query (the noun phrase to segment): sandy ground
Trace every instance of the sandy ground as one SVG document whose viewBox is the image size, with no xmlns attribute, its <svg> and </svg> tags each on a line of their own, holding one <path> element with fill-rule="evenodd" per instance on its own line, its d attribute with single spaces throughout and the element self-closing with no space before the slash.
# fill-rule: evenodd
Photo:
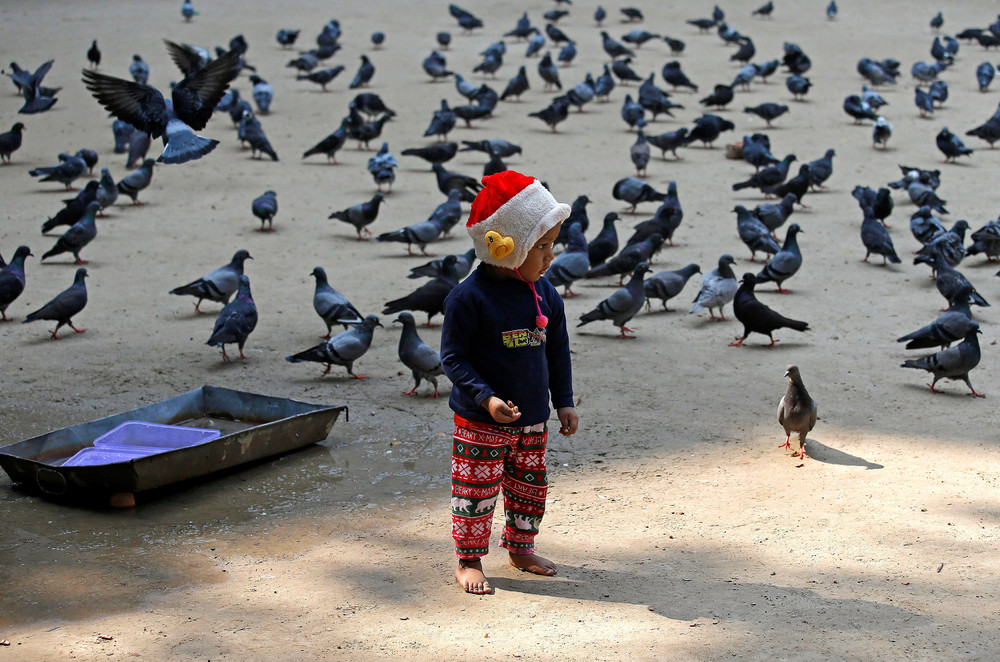
<svg viewBox="0 0 1000 662">
<path fill-rule="evenodd" d="M 796 152 L 802 162 L 838 150 L 828 191 L 807 196 L 811 209 L 796 212 L 805 264 L 782 297 L 765 285 L 759 298 L 812 327 L 806 335 L 780 330 L 776 346 L 727 347 L 740 326 L 683 313 L 698 288 L 693 281 L 675 303 L 683 312 L 639 315 L 637 341 L 620 341 L 609 322 L 571 331 L 582 431 L 550 442 L 551 503 L 537 544 L 561 569 L 553 580 L 515 573 L 497 553 L 485 561 L 496 595 L 468 597 L 454 585 L 447 509 L 450 417 L 446 401 L 400 396 L 412 383 L 395 356 L 399 330 L 385 315 L 370 352 L 355 365 L 366 382 L 281 359 L 316 342 L 324 328 L 311 309 L 312 266 L 325 266 L 333 283 L 367 314 L 415 286 L 404 274 L 425 258 L 408 257 L 401 244 L 358 243 L 351 228 L 326 217 L 373 194 L 366 153 L 348 144 L 335 167 L 299 155 L 336 127 L 354 93 L 346 88 L 362 52 L 378 67 L 371 88 L 399 113 L 383 134 L 393 151 L 426 144 L 420 136 L 442 98 L 459 103 L 453 83 L 430 83 L 419 66 L 440 29 L 454 34 L 447 65 L 469 76 L 481 50 L 511 28 L 523 9 L 537 26 L 553 3 L 465 3 L 487 26 L 463 35 L 442 3 L 201 2 L 194 22 L 183 23 L 178 2 L 88 3 L 50 1 L 2 5 L 3 59 L 29 67 L 56 58 L 46 84 L 64 87 L 52 112 L 24 118 L 10 86 L 3 94 L 3 126 L 25 121 L 24 146 L 0 172 L 0 251 L 7 259 L 24 242 L 39 256 L 56 240 L 37 231 L 66 195 L 60 186 L 35 183 L 25 172 L 81 147 L 96 148 L 116 179 L 126 174 L 123 155 L 112 155 L 110 121 L 78 80 L 90 39 L 99 38 L 106 73 L 124 76 L 133 52 L 144 55 L 157 87 L 177 78 L 160 38 L 213 47 L 241 31 L 250 45 L 248 58 L 277 90 L 272 115 L 261 119 L 281 162 L 251 160 L 223 115 L 202 132 L 223 142 L 207 159 L 159 168 L 141 206 L 115 205 L 88 249 L 90 303 L 75 321 L 88 332 L 51 342 L 43 325 L 17 323 L 72 281 L 71 259 L 28 260 L 28 288 L 8 311 L 17 321 L 0 326 L 0 438 L 6 443 L 134 407 L 208 383 L 316 402 L 350 405 L 350 416 L 319 446 L 146 500 L 130 511 L 66 507 L 48 502 L 0 478 L 0 640 L 0 659 L 436 659 L 475 656 L 487 659 L 995 659 L 1000 652 L 996 629 L 998 488 L 996 307 L 974 311 L 982 326 L 983 361 L 971 378 L 986 400 L 969 398 L 962 383 L 945 383 L 939 396 L 928 391 L 924 374 L 897 367 L 909 355 L 893 339 L 934 319 L 942 302 L 925 267 L 911 265 L 910 202 L 898 195 L 890 225 L 903 265 L 861 264 L 860 213 L 849 192 L 857 183 L 877 187 L 899 177 L 898 163 L 939 168 L 952 215 L 977 228 L 997 214 L 994 180 L 1000 153 L 969 137 L 976 154 L 957 165 L 943 165 L 932 138 L 944 124 L 961 134 L 991 116 L 997 92 L 978 93 L 972 71 L 997 55 L 963 43 L 956 65 L 943 74 L 952 96 L 931 120 L 918 118 L 909 73 L 884 93 L 895 132 L 888 152 L 871 150 L 870 125 L 854 126 L 840 108 L 843 97 L 860 91 L 859 57 L 928 60 L 934 2 L 840 2 L 840 19 L 826 21 L 822 2 L 778 2 L 773 19 L 750 18 L 757 1 L 724 3 L 731 26 L 755 38 L 759 61 L 780 56 L 782 41 L 797 41 L 811 58 L 813 89 L 804 103 L 793 103 L 780 75 L 739 95 L 723 115 L 737 124 L 718 146 L 764 127 L 741 108 L 772 100 L 792 106 L 769 133 L 774 153 Z M 591 237 L 606 212 L 623 210 L 610 194 L 613 181 L 634 174 L 627 152 L 634 139 L 618 115 L 625 87 L 551 131 L 527 114 L 548 104 L 532 60 L 527 62 L 532 88 L 521 103 L 501 103 L 493 119 L 453 131 L 452 140 L 506 137 L 525 149 L 509 166 L 545 179 L 560 200 L 590 196 Z M 733 204 L 757 205 L 761 196 L 729 189 L 752 170 L 716 149 L 689 148 L 679 162 L 653 159 L 647 180 L 660 190 L 676 179 L 685 215 L 674 247 L 657 256 L 656 271 L 697 261 L 706 272 L 725 251 L 738 257 L 737 273 L 757 269 L 736 237 Z M 227 364 L 205 343 L 214 319 L 166 292 L 226 262 L 239 247 L 254 255 L 247 267 L 261 319 L 247 346 L 249 360 Z M 730 47 L 682 22 L 711 12 L 711 3 L 647 3 L 645 28 L 686 40 L 683 68 L 702 90 L 673 97 L 687 108 L 652 124 L 650 133 L 690 126 L 704 92 L 736 74 Z M 327 93 L 294 78 L 273 36 L 280 27 L 301 28 L 304 48 L 331 17 L 344 26 L 343 49 L 332 61 L 348 67 Z M 783 439 L 774 414 L 787 364 L 798 364 L 821 414 L 804 464 L 776 447 Z M 401 156 L 396 184 L 372 230 L 382 232 L 424 219 L 443 199 L 422 160 Z M 577 1 L 558 25 L 578 41 L 579 58 L 560 73 L 566 86 L 605 63 L 591 2 Z M 945 32 L 989 24 L 998 12 L 994 2 L 965 2 L 945 9 Z M 258 234 L 249 202 L 269 187 L 277 192 L 280 209 L 273 234 Z M 977 256 L 961 266 L 986 299 L 998 299 L 997 266 Z M 566 309 L 573 320 L 610 294 L 617 280 L 581 284 Z M 662 41 L 642 47 L 633 65 L 645 76 L 673 58 Z M 500 91 L 523 59 L 524 44 L 511 43 L 493 86 Z M 462 153 L 447 167 L 478 176 L 485 158 Z M 462 231 L 432 248 L 438 255 L 467 249 Z M 646 204 L 619 225 L 623 235 L 656 209 Z M 611 35 L 626 33 L 615 6 L 607 5 Z M 385 48 L 372 52 L 367 36 L 378 28 L 388 35 Z M 420 327 L 423 338 L 436 345 L 440 331 Z"/>
</svg>

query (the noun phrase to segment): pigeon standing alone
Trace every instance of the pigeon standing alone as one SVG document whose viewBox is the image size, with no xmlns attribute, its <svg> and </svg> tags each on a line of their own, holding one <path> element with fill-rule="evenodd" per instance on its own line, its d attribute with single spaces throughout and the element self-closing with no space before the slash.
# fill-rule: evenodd
<svg viewBox="0 0 1000 662">
<path fill-rule="evenodd" d="M 10 131 L 0 134 L 0 158 L 4 164 L 12 164 L 11 155 L 21 147 L 22 141 L 22 134 L 25 129 L 24 123 L 16 122 L 12 127 Z"/>
<path fill-rule="evenodd" d="M 437 377 L 443 374 L 440 353 L 420 339 L 416 329 L 416 324 L 412 314 L 408 312 L 403 312 L 393 321 L 401 323 L 403 327 L 398 346 L 398 356 L 405 366 L 410 369 L 415 382 L 413 388 L 402 395 L 414 395 L 423 378 L 427 380 L 434 386 L 434 392 L 426 397 L 435 398 L 439 396 L 437 381 Z"/>
<path fill-rule="evenodd" d="M 211 335 L 206 344 L 220 347 L 222 352 L 223 360 L 228 362 L 230 359 L 225 350 L 225 345 L 234 343 L 238 345 L 240 360 L 249 358 L 243 351 L 246 340 L 257 324 L 258 318 L 258 313 L 251 294 L 249 279 L 246 275 L 241 275 L 235 299 L 224 306 L 216 321 Z"/>
<path fill-rule="evenodd" d="M 329 218 L 335 218 L 350 224 L 356 228 L 359 241 L 365 241 L 368 239 L 362 236 L 362 233 L 371 236 L 371 232 L 366 226 L 373 222 L 377 217 L 380 206 L 384 200 L 384 194 L 378 191 L 369 201 L 356 204 L 346 209 L 332 213 Z"/>
<path fill-rule="evenodd" d="M 11 320 L 4 314 L 9 305 L 20 296 L 24 289 L 26 284 L 24 268 L 24 262 L 27 257 L 33 255 L 27 246 L 22 245 L 17 248 L 10 263 L 0 267 L 0 321 L 5 322 Z"/>
<path fill-rule="evenodd" d="M 189 295 L 197 298 L 195 305 L 195 314 L 201 314 L 200 304 L 204 299 L 224 304 L 228 304 L 233 294 L 238 290 L 240 279 L 244 272 L 244 264 L 246 259 L 253 259 L 247 250 L 241 248 L 233 256 L 230 262 L 187 284 L 170 290 L 169 294 L 180 295 Z"/>
<path fill-rule="evenodd" d="M 88 275 L 86 269 L 81 267 L 75 273 L 73 284 L 68 288 L 60 293 L 41 308 L 27 315 L 22 323 L 27 323 L 39 320 L 50 320 L 58 322 L 56 328 L 50 332 L 52 340 L 58 340 L 58 330 L 64 325 L 68 325 L 76 333 L 83 333 L 86 329 L 77 329 L 72 322 L 72 318 L 86 307 L 88 298 L 85 279 Z"/>
<path fill-rule="evenodd" d="M 780 448 L 790 448 L 790 438 L 792 433 L 797 433 L 799 440 L 799 451 L 792 456 L 806 459 L 805 447 L 807 434 L 814 428 L 817 418 L 817 404 L 810 396 L 804 385 L 798 367 L 794 365 L 789 365 L 784 375 L 789 381 L 788 389 L 779 402 L 777 413 L 778 421 L 786 433 L 786 441 Z"/>
<path fill-rule="evenodd" d="M 273 190 L 269 190 L 253 200 L 252 205 L 252 213 L 260 220 L 261 225 L 258 231 L 263 232 L 273 232 L 273 219 L 278 210 L 276 194 Z M 264 227 L 266 222 L 267 228 Z"/>
</svg>

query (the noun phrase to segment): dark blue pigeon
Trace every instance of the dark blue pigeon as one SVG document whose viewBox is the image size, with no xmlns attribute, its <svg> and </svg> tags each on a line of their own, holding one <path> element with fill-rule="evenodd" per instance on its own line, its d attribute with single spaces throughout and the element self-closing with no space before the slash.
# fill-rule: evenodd
<svg viewBox="0 0 1000 662">
<path fill-rule="evenodd" d="M 303 154 L 303 158 L 316 154 L 322 154 L 326 155 L 329 164 L 339 164 L 335 157 L 336 152 L 341 148 L 346 141 L 347 137 L 347 133 L 343 126 L 341 126 Z"/>
<path fill-rule="evenodd" d="M 546 42 L 544 35 L 536 28 L 531 29 L 532 34 L 529 39 L 527 47 L 524 55 L 526 58 L 534 56 L 540 53 Z"/>
<path fill-rule="evenodd" d="M 427 312 L 427 326 L 432 327 L 431 319 L 435 315 L 443 312 L 445 299 L 458 282 L 455 266 L 456 260 L 454 256 L 446 256 L 442 263 L 442 275 L 421 286 L 406 296 L 387 302 L 382 314 L 398 313 L 404 310 Z"/>
<path fill-rule="evenodd" d="M 26 283 L 24 267 L 24 262 L 27 257 L 33 255 L 27 246 L 22 245 L 17 248 L 9 264 L 4 264 L 0 257 L 0 320 L 5 322 L 11 320 L 4 314 L 9 305 L 20 296 L 24 289 Z"/>
<path fill-rule="evenodd" d="M 901 261 L 897 255 L 891 238 L 887 229 L 877 220 L 871 207 L 863 207 L 864 218 L 861 227 L 861 239 L 866 249 L 866 257 L 861 261 L 866 262 L 872 253 L 883 256 L 883 265 L 888 261 L 898 265 Z"/>
<path fill-rule="evenodd" d="M 463 279 L 471 270 L 476 258 L 475 249 L 471 248 L 464 254 L 447 256 L 433 260 L 420 266 L 411 268 L 410 272 L 407 278 L 412 279 L 427 278 L 435 278 L 444 275 L 445 269 L 445 262 L 448 257 L 454 257 L 455 261 L 452 267 L 455 279 L 459 281 Z"/>
<path fill-rule="evenodd" d="M 447 142 L 445 143 L 436 143 L 425 147 L 404 149 L 401 153 L 403 155 L 416 156 L 423 159 L 430 164 L 439 163 L 445 163 L 453 158 L 458 150 L 458 144 L 453 142 Z"/>
<path fill-rule="evenodd" d="M 449 107 L 447 100 L 442 99 L 440 109 L 434 112 L 430 123 L 423 135 L 424 137 L 437 136 L 439 140 L 443 142 L 447 141 L 447 135 L 454 127 L 457 121 L 457 117 L 453 110 Z"/>
<path fill-rule="evenodd" d="M 361 87 L 367 87 L 375 72 L 375 66 L 365 54 L 360 55 L 361 63 L 357 72 L 349 87 L 351 89 L 355 89 Z"/>
<path fill-rule="evenodd" d="M 323 92 L 327 92 L 327 85 L 339 75 L 345 68 L 342 64 L 337 66 L 323 69 L 305 74 L 296 76 L 296 81 L 307 80 L 321 86 Z"/>
<path fill-rule="evenodd" d="M 612 38 L 605 30 L 600 32 L 602 40 L 602 46 L 605 51 L 612 60 L 625 56 L 630 57 L 634 57 L 635 53 L 626 47 L 621 43 Z"/>
<path fill-rule="evenodd" d="M 797 198 L 794 193 L 787 193 L 779 203 L 763 203 L 759 205 L 752 210 L 752 214 L 762 222 L 771 232 L 773 237 L 776 229 L 782 226 L 787 220 L 792 215 Z"/>
<path fill-rule="evenodd" d="M 674 131 L 667 132 L 657 135 L 646 136 L 647 142 L 661 150 L 663 159 L 666 160 L 666 154 L 669 150 L 673 155 L 675 159 L 680 159 L 676 152 L 677 149 L 685 145 L 688 133 L 687 127 L 683 127 Z"/>
<path fill-rule="evenodd" d="M 802 101 L 804 97 L 808 92 L 812 85 L 810 79 L 802 76 L 793 74 L 786 79 L 786 87 L 793 96 L 793 100 Z"/>
<path fill-rule="evenodd" d="M 782 288 L 782 283 L 796 274 L 802 263 L 802 256 L 797 241 L 797 235 L 801 230 L 798 224 L 793 223 L 788 228 L 782 249 L 772 258 L 756 276 L 757 282 L 775 282 L 779 293 L 786 294 L 790 291 Z"/>
<path fill-rule="evenodd" d="M 995 76 L 995 68 L 993 64 L 989 62 L 983 62 L 977 67 L 975 72 L 976 78 L 980 92 L 985 92 Z"/>
<path fill-rule="evenodd" d="M 78 151 L 74 156 L 63 152 L 58 155 L 60 163 L 56 165 L 36 168 L 29 171 L 30 176 L 38 177 L 40 182 L 54 181 L 63 184 L 67 190 L 73 190 L 71 183 L 87 172 L 87 165 Z"/>
<path fill-rule="evenodd" d="M 596 267 L 602 264 L 618 251 L 619 243 L 615 222 L 621 218 L 614 212 L 610 212 L 605 216 L 601 229 L 596 237 L 588 243 L 588 256 L 590 267 Z"/>
<path fill-rule="evenodd" d="M 939 234 L 921 248 L 914 259 L 914 264 L 929 264 L 933 266 L 936 262 L 935 253 L 940 252 L 941 257 L 954 268 L 962 261 L 966 254 L 964 244 L 965 232 L 969 229 L 968 221 L 958 219 L 950 230 Z"/>
<path fill-rule="evenodd" d="M 972 154 L 974 150 L 967 148 L 959 137 L 949 131 L 947 127 L 943 127 L 936 137 L 936 144 L 938 148 L 945 156 L 945 162 L 955 162 L 959 156 L 968 156 Z"/>
<path fill-rule="evenodd" d="M 933 115 L 934 111 L 933 100 L 929 94 L 919 87 L 916 87 L 914 102 L 920 112 L 920 117 L 925 117 L 929 115 Z"/>
<path fill-rule="evenodd" d="M 887 144 L 892 135 L 892 126 L 883 116 L 878 116 L 873 126 L 872 133 L 873 146 L 877 148 L 880 144 L 884 150 L 887 148 Z"/>
<path fill-rule="evenodd" d="M 630 213 L 634 213 L 636 207 L 639 203 L 653 201 L 661 201 L 666 197 L 666 193 L 661 193 L 657 191 L 650 185 L 640 179 L 633 177 L 628 177 L 619 180 L 613 185 L 612 194 L 615 199 L 624 201 L 631 205 Z"/>
<path fill-rule="evenodd" d="M 258 231 L 262 232 L 266 231 L 269 232 L 273 231 L 273 219 L 278 210 L 278 206 L 275 191 L 269 190 L 253 200 L 252 205 L 252 213 L 260 220 L 261 225 Z M 267 222 L 267 228 L 264 227 Z"/>
<path fill-rule="evenodd" d="M 96 237 L 97 231 L 95 217 L 101 208 L 100 203 L 92 200 L 88 205 L 81 218 L 64 233 L 50 250 L 43 254 L 39 260 L 43 261 L 47 258 L 67 252 L 74 254 L 75 264 L 86 264 L 87 262 L 81 259 L 78 253 Z"/>
<path fill-rule="evenodd" d="M 940 294 L 951 304 L 961 297 L 967 296 L 972 304 L 984 307 L 989 307 L 989 303 L 983 298 L 962 273 L 955 269 L 944 259 L 941 250 L 936 250 L 934 258 L 935 284 Z M 966 295 L 965 288 L 971 289 L 971 294 Z"/>
<path fill-rule="evenodd" d="M 670 84 L 675 91 L 679 87 L 686 87 L 697 93 L 698 86 L 694 84 L 682 70 L 681 65 L 679 61 L 673 60 L 666 63 L 663 67 L 661 74 L 666 83 Z"/>
<path fill-rule="evenodd" d="M 269 114 L 272 101 L 273 103 L 274 91 L 273 86 L 255 74 L 249 77 L 253 86 L 252 91 L 252 96 L 260 114 L 265 115 Z"/>
<path fill-rule="evenodd" d="M 377 242 L 397 242 L 406 243 L 408 254 L 412 254 L 412 245 L 416 244 L 425 256 L 431 255 L 426 252 L 426 246 L 439 238 L 450 226 L 451 219 L 443 215 L 432 214 L 428 219 L 402 228 L 398 230 L 381 234 L 376 237 Z M 453 190 L 450 195 L 449 201 L 453 199 L 458 202 L 457 192 Z"/>
<path fill-rule="evenodd" d="M 545 82 L 544 90 L 549 91 L 554 87 L 560 91 L 562 87 L 559 77 L 557 66 L 553 63 L 550 52 L 547 51 L 538 63 L 538 71 L 539 75 Z"/>
<path fill-rule="evenodd" d="M 256 326 L 258 319 L 257 309 L 251 295 L 249 278 L 243 274 L 239 278 L 239 286 L 234 300 L 224 306 L 215 323 L 212 334 L 206 343 L 207 345 L 220 347 L 224 361 L 230 360 L 225 350 L 225 345 L 234 343 L 238 345 L 240 359 L 248 359 L 243 350 L 246 341 Z"/>
<path fill-rule="evenodd" d="M 631 273 L 640 262 L 649 262 L 653 254 L 659 249 L 663 242 L 662 236 L 654 234 L 644 240 L 632 245 L 626 246 L 616 255 L 600 265 L 592 268 L 584 275 L 584 279 L 589 279 L 608 276 L 619 275 L 619 284 L 624 283 L 624 276 Z"/>
<path fill-rule="evenodd" d="M 58 331 L 62 326 L 67 325 L 76 333 L 82 333 L 86 329 L 77 329 L 72 322 L 72 318 L 84 309 L 87 303 L 88 297 L 85 279 L 88 275 L 86 269 L 81 267 L 77 269 L 71 286 L 57 295 L 42 307 L 26 316 L 22 323 L 28 323 L 39 320 L 49 320 L 58 322 L 56 328 L 50 332 L 52 339 L 58 340 Z"/>
<path fill-rule="evenodd" d="M 594 91 L 596 97 L 607 102 L 609 95 L 616 85 L 610 71 L 609 66 L 605 64 L 602 74 L 596 79 Z"/>
<path fill-rule="evenodd" d="M 549 106 L 539 111 L 527 114 L 530 117 L 535 117 L 540 119 L 548 125 L 553 132 L 557 132 L 557 125 L 568 118 L 568 111 L 571 101 L 567 95 L 563 95 L 555 98 Z"/>
<path fill-rule="evenodd" d="M 971 255 L 984 254 L 989 261 L 1000 257 L 1000 219 L 995 219 L 987 222 L 983 227 L 972 233 L 971 238 L 973 242 L 967 249 L 967 254 Z"/>
<path fill-rule="evenodd" d="M 434 82 L 441 78 L 445 78 L 455 73 L 447 69 L 445 57 L 436 51 L 432 51 L 432 53 L 422 61 L 422 66 L 426 73 L 431 77 Z"/>
<path fill-rule="evenodd" d="M 238 133 L 240 140 L 248 143 L 251 149 L 251 158 L 261 159 L 265 153 L 274 161 L 279 161 L 278 157 L 275 151 L 271 145 L 259 121 L 250 110 L 244 110 L 244 114 L 239 127 Z"/>
<path fill-rule="evenodd" d="M 71 226 L 81 219 L 89 203 L 95 201 L 100 185 L 98 181 L 91 179 L 75 198 L 64 200 L 64 207 L 44 222 L 41 229 L 44 235 L 56 227 L 64 225 Z"/>
<path fill-rule="evenodd" d="M 501 101 L 512 97 L 520 101 L 520 96 L 529 89 L 529 82 L 526 73 L 526 69 L 523 64 L 519 69 L 517 74 L 509 80 L 504 90 L 500 96 Z"/>
<path fill-rule="evenodd" d="M 760 251 L 772 255 L 777 253 L 782 249 L 771 235 L 769 229 L 747 209 L 741 205 L 737 205 L 732 209 L 737 215 L 737 228 L 740 239 L 752 251 L 750 261 L 754 261 L 756 252 Z"/>
</svg>

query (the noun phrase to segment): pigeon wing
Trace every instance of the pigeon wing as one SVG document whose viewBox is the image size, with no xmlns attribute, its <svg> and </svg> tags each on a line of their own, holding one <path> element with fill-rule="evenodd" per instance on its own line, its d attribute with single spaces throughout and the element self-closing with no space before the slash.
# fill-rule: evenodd
<svg viewBox="0 0 1000 662">
<path fill-rule="evenodd" d="M 153 87 L 83 69 L 83 80 L 87 88 L 99 102 L 103 106 L 116 117 L 155 138 L 164 134 L 169 117 L 169 112 L 165 100 L 160 92 Z"/>
<path fill-rule="evenodd" d="M 222 98 L 231 82 L 238 74 L 239 52 L 231 50 L 192 74 L 185 77 L 173 90 L 172 95 L 174 110 L 177 116 L 196 131 L 203 129 L 210 118 L 216 106 Z"/>
</svg>

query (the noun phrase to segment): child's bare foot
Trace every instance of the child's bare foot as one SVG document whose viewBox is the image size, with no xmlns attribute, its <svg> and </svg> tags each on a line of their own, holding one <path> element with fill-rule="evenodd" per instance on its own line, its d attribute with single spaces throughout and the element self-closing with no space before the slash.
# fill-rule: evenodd
<svg viewBox="0 0 1000 662">
<path fill-rule="evenodd" d="M 551 576 L 557 574 L 557 568 L 555 564 L 547 559 L 532 553 L 530 554 L 518 554 L 511 552 L 509 554 L 510 564 L 522 571 L 545 576 Z"/>
<path fill-rule="evenodd" d="M 492 589 L 482 570 L 482 564 L 480 559 L 459 559 L 459 564 L 455 571 L 455 576 L 459 584 L 466 592 L 474 594 L 488 594 L 492 592 Z"/>
</svg>

